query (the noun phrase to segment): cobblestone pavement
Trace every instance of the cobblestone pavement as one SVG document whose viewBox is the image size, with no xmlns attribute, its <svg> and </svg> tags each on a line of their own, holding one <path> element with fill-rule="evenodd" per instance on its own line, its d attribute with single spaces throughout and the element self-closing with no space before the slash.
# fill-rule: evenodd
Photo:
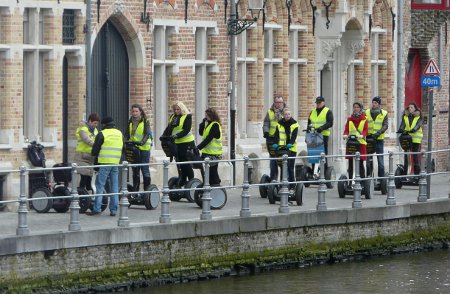
<svg viewBox="0 0 450 294">
<path fill-rule="evenodd" d="M 70 221 L 70 212 L 64 213 L 57 213 L 53 209 L 46 213 L 37 213 L 33 210 L 29 210 L 27 222 L 31 235 L 35 235 L 53 232 L 67 232 Z M 194 203 L 189 203 L 185 198 L 180 201 L 170 203 L 170 217 L 172 222 L 181 222 L 199 220 L 202 210 Z M 102 229 L 117 227 L 119 213 L 114 217 L 110 217 L 108 208 L 101 215 L 91 216 L 80 214 L 81 230 Z M 146 210 L 144 206 L 131 206 L 128 212 L 130 227 L 142 224 L 158 224 L 161 211 L 161 205 L 154 210 Z M 212 210 L 212 219 L 239 216 L 241 207 L 241 198 L 242 188 L 227 189 L 228 201 L 225 207 L 220 210 Z M 278 214 L 279 202 L 270 205 L 267 198 L 260 198 L 258 186 L 251 186 L 250 191 L 250 209 L 252 215 Z M 448 198 L 450 192 L 449 173 L 435 175 L 431 176 L 431 196 L 428 201 L 440 198 Z M 290 212 L 305 211 L 315 211 L 318 200 L 318 185 L 312 185 L 308 188 L 304 188 L 303 201 L 303 206 L 297 206 L 294 202 L 289 205 Z M 328 210 L 347 209 L 352 209 L 353 195 L 348 195 L 343 199 L 339 198 L 336 183 L 334 189 L 327 189 L 326 196 L 326 205 Z M 18 214 L 14 212 L 0 212 L 1 238 L 15 236 L 18 224 Z M 403 186 L 402 189 L 395 189 L 395 198 L 397 204 L 417 201 L 419 190 L 419 186 Z M 381 207 L 386 206 L 386 195 L 381 195 L 381 191 L 376 191 L 371 199 L 366 199 L 362 195 L 362 207 Z"/>
</svg>

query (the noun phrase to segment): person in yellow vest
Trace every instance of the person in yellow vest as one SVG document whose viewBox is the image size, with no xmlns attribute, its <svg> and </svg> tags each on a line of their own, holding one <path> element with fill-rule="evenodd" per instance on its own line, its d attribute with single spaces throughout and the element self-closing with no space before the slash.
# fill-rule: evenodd
<svg viewBox="0 0 450 294">
<path fill-rule="evenodd" d="M 365 115 L 368 121 L 368 134 L 376 140 L 375 149 L 375 154 L 384 154 L 384 141 L 385 133 L 388 128 L 388 112 L 381 108 L 381 97 L 377 96 L 372 99 L 372 108 L 366 110 Z M 383 155 L 377 155 L 378 169 L 378 177 L 382 177 L 385 176 L 384 158 Z"/>
<path fill-rule="evenodd" d="M 267 112 L 263 124 L 263 135 L 266 140 L 266 144 L 268 151 L 274 143 L 278 143 L 274 138 L 275 131 L 279 120 L 283 118 L 284 107 L 285 109 L 286 105 L 282 96 L 275 96 L 274 101 L 271 107 Z M 270 160 L 270 176 L 271 180 L 277 180 L 278 174 L 278 169 L 277 164 L 275 160 Z"/>
<path fill-rule="evenodd" d="M 285 146 L 288 151 L 288 157 L 295 157 L 297 153 L 297 145 L 296 141 L 298 133 L 299 127 L 298 123 L 294 118 L 293 120 L 291 112 L 288 108 L 284 108 L 283 118 L 278 122 L 274 135 L 274 137 L 278 143 L 274 143 L 272 147 L 276 149 L 280 148 L 281 146 Z M 290 158 L 292 159 L 288 159 L 288 182 L 295 182 L 295 175 L 294 171 L 295 163 L 295 158 Z M 290 189 L 294 189 L 296 184 L 290 184 Z"/>
<path fill-rule="evenodd" d="M 87 122 L 83 121 L 76 131 L 77 144 L 76 148 L 76 152 L 74 160 L 78 166 L 90 166 L 94 164 L 94 158 L 91 154 L 92 147 L 94 143 L 96 135 L 98 134 L 97 126 L 100 120 L 100 118 L 97 113 L 93 113 L 89 115 Z M 93 190 L 91 185 L 93 173 L 93 168 L 80 168 L 77 170 L 80 175 L 80 179 L 79 186 L 80 188 L 92 191 Z"/>
<path fill-rule="evenodd" d="M 324 150 L 325 155 L 328 155 L 328 147 L 329 137 L 331 134 L 330 128 L 333 126 L 333 122 L 334 118 L 332 112 L 329 108 L 325 106 L 325 98 L 322 96 L 318 96 L 315 101 L 316 105 L 316 109 L 312 110 L 308 119 L 307 131 L 310 132 L 312 127 L 317 132 L 323 134 Z M 325 169 L 328 167 L 327 160 L 326 158 L 325 165 Z M 314 164 L 312 164 L 312 168 L 314 171 Z"/>
<path fill-rule="evenodd" d="M 175 143 L 177 147 L 177 152 L 176 161 L 181 162 L 188 161 L 187 154 L 187 149 L 196 149 L 195 143 L 195 139 L 193 134 L 191 130 L 192 126 L 192 115 L 189 111 L 187 107 L 181 102 L 177 102 L 172 105 L 173 114 L 170 117 L 168 125 L 165 130 L 163 134 L 170 134 L 172 139 Z M 194 176 L 194 172 L 190 164 L 184 164 L 180 165 L 181 172 L 179 186 L 183 186 L 186 184 L 187 180 L 191 180 Z"/>
<path fill-rule="evenodd" d="M 397 133 L 410 134 L 412 141 L 411 152 L 419 152 L 423 136 L 422 127 L 423 118 L 421 110 L 417 106 L 413 101 L 407 105 L 409 106 L 403 111 L 403 119 L 397 132 Z M 418 154 L 413 154 L 413 162 L 414 174 L 420 174 L 420 163 L 418 158 Z M 409 155 L 404 154 L 404 160 L 405 170 L 408 171 L 408 162 L 407 158 Z"/>
<path fill-rule="evenodd" d="M 118 208 L 118 179 L 119 167 L 117 166 L 121 161 L 124 143 L 122 132 L 115 128 L 115 124 L 112 117 L 106 117 L 101 120 L 102 129 L 96 137 L 91 153 L 92 155 L 97 157 L 97 161 L 99 165 L 104 165 L 106 166 L 100 166 L 99 169 L 96 181 L 96 194 L 103 194 L 105 185 L 109 178 L 111 193 L 117 193 L 114 195 L 109 197 L 109 202 L 110 216 L 115 216 Z M 101 205 L 103 196 L 96 196 L 93 210 L 86 215 L 97 215 L 101 214 Z"/>
<path fill-rule="evenodd" d="M 127 141 L 134 142 L 140 152 L 140 156 L 139 161 L 134 163 L 143 163 L 148 164 L 150 161 L 150 154 L 152 142 L 150 125 L 144 110 L 140 104 L 133 104 L 131 107 L 131 116 L 128 122 L 128 127 L 125 133 L 125 138 Z M 151 183 L 151 178 L 149 165 L 143 165 L 145 166 L 134 167 L 132 168 L 133 176 L 133 186 L 135 191 L 139 191 L 140 181 L 140 172 L 142 172 L 144 186 L 144 190 L 147 190 Z"/>
<path fill-rule="evenodd" d="M 223 152 L 222 147 L 222 132 L 221 121 L 219 116 L 217 112 L 214 108 L 208 108 L 205 112 L 205 116 L 203 120 L 199 125 L 199 133 L 202 137 L 202 142 L 196 147 L 202 152 L 201 156 L 204 160 L 204 158 L 208 157 L 212 160 L 221 160 Z M 221 181 L 218 172 L 218 163 L 212 163 L 210 166 L 210 174 L 209 181 L 210 185 L 220 185 Z"/>
<path fill-rule="evenodd" d="M 354 135 L 357 139 L 360 144 L 360 177 L 365 179 L 365 173 L 364 162 L 366 159 L 366 153 L 367 155 L 366 147 L 367 143 L 366 143 L 365 139 L 368 134 L 368 123 L 364 113 L 362 104 L 356 101 L 353 105 L 353 111 L 352 115 L 348 117 L 346 123 L 344 133 L 344 139 L 347 139 L 347 137 Z M 354 156 L 346 156 L 346 159 L 348 159 L 348 171 L 349 179 L 353 179 L 353 164 Z"/>
</svg>

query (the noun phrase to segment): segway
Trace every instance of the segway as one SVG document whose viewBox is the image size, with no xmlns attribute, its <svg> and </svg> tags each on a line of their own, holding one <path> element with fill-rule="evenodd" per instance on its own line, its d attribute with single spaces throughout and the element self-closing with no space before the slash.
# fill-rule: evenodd
<svg viewBox="0 0 450 294">
<path fill-rule="evenodd" d="M 312 127 L 310 132 L 306 133 L 305 139 L 307 147 L 308 162 L 312 166 L 304 165 L 296 165 L 295 168 L 296 179 L 300 181 L 305 181 L 304 186 L 308 187 L 312 184 L 319 184 L 320 172 L 320 155 L 325 152 L 323 136 L 321 133 L 317 133 L 315 129 Z M 334 187 L 333 182 L 336 178 L 336 173 L 334 167 L 328 166 L 325 171 L 325 179 L 327 180 L 326 184 L 327 188 L 331 189 Z M 316 168 L 313 171 L 312 165 L 314 164 Z M 316 157 L 308 157 L 310 156 L 318 156 Z"/>
<path fill-rule="evenodd" d="M 403 185 L 414 186 L 418 186 L 418 182 L 419 178 L 417 177 L 400 177 L 402 176 L 406 176 L 408 173 L 404 164 L 398 164 L 395 173 L 394 183 L 397 189 L 401 189 Z M 402 133 L 399 137 L 400 146 L 404 152 L 409 152 L 412 148 L 412 137 L 408 134 Z M 411 161 L 412 154 L 405 159 L 408 160 L 410 169 L 413 169 L 412 160 Z"/>
<path fill-rule="evenodd" d="M 374 175 L 374 157 L 372 156 L 368 156 L 371 154 L 375 154 L 376 152 L 375 148 L 376 144 L 376 140 L 373 136 L 369 135 L 366 139 L 367 145 L 366 144 L 367 152 L 367 156 L 368 154 L 366 166 L 367 168 L 367 176 L 373 178 L 374 178 L 374 190 L 377 191 L 381 191 L 382 196 L 387 194 L 387 180 L 386 178 L 382 179 L 375 178 Z M 388 173 L 385 173 L 384 177 L 388 177 Z"/>
<path fill-rule="evenodd" d="M 160 200 L 160 195 L 157 185 L 151 184 L 147 187 L 144 187 L 145 191 L 139 193 L 135 193 L 127 194 L 129 204 L 129 208 L 132 205 L 144 205 L 147 210 L 154 209 L 158 207 Z M 140 158 L 140 150 L 136 147 L 135 142 L 130 142 L 126 142 L 126 158 L 129 163 L 138 163 Z M 131 192 L 137 192 L 140 190 L 139 183 L 140 173 L 137 169 L 137 175 L 133 175 L 133 184 L 127 183 L 127 190 Z M 129 178 L 129 173 L 126 177 Z"/>
<path fill-rule="evenodd" d="M 270 204 L 274 204 L 278 201 L 280 201 L 280 196 L 279 194 L 282 188 L 282 184 L 274 180 L 267 187 L 267 197 Z M 288 190 L 288 201 L 295 201 L 299 207 L 303 204 L 303 184 L 296 182 L 294 191 Z M 282 157 L 286 154 L 288 154 L 288 150 L 287 150 L 286 146 L 279 146 L 276 151 L 277 157 L 281 158 L 277 160 L 277 166 L 283 171 L 282 165 L 283 165 Z M 283 175 L 281 171 L 280 176 L 282 180 Z"/>
<path fill-rule="evenodd" d="M 353 181 L 348 179 L 347 175 L 341 175 L 339 179 L 338 186 L 338 193 L 340 198 L 345 198 L 346 195 L 353 195 L 354 191 L 354 185 Z M 346 144 L 346 155 L 354 155 L 360 151 L 360 144 L 355 136 L 353 135 L 348 137 Z M 362 179 L 361 182 L 362 190 L 362 194 L 364 194 L 366 199 L 371 199 L 373 194 L 373 181 L 370 179 Z M 356 166 L 353 168 L 356 169 Z"/>
<path fill-rule="evenodd" d="M 264 174 L 263 174 L 260 180 L 259 184 L 259 193 L 261 198 L 267 198 L 267 190 L 268 186 L 266 184 L 270 183 L 271 181 L 271 179 L 270 175 Z M 270 157 L 272 158 L 276 157 L 276 151 L 273 147 L 272 145 L 275 143 L 271 138 L 268 138 L 266 142 L 267 147 Z"/>
<path fill-rule="evenodd" d="M 196 178 L 193 178 L 183 185 L 181 185 L 181 166 L 177 164 L 178 177 L 171 177 L 168 181 L 168 185 L 170 190 L 182 189 L 183 187 L 187 189 L 194 189 L 202 183 L 200 179 Z M 177 154 L 177 146 L 173 141 L 170 136 L 161 136 L 160 139 L 163 150 L 167 157 L 172 161 L 174 157 L 176 161 L 178 161 Z M 190 202 L 195 202 L 194 198 L 195 196 L 194 190 L 190 190 L 188 191 L 173 191 L 169 192 L 169 199 L 172 201 L 179 201 L 183 198 L 185 198 Z M 193 168 L 197 168 L 199 167 L 194 165 Z"/>
</svg>

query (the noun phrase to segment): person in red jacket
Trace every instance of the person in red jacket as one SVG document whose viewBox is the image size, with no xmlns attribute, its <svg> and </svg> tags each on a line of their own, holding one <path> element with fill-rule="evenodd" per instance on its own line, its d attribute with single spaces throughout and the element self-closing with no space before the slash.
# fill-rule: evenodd
<svg viewBox="0 0 450 294">
<path fill-rule="evenodd" d="M 363 111 L 363 107 L 361 103 L 355 102 L 353 105 L 353 111 L 352 115 L 348 117 L 346 123 L 344 133 L 344 139 L 346 139 L 350 136 L 354 135 L 357 139 L 360 144 L 360 149 L 359 151 L 361 155 L 360 160 L 360 177 L 363 178 L 365 177 L 365 173 L 364 162 L 366 159 L 366 153 L 367 155 L 366 147 L 367 143 L 366 143 L 365 139 L 368 134 L 368 122 L 366 117 Z M 353 156 L 346 156 L 346 159 L 348 159 L 348 170 L 349 178 L 352 179 L 353 177 Z"/>
</svg>

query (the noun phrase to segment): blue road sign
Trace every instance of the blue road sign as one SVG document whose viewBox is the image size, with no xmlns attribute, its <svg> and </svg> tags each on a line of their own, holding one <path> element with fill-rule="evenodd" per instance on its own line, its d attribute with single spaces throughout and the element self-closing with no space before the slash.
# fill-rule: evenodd
<svg viewBox="0 0 450 294">
<path fill-rule="evenodd" d="M 440 76 L 422 76 L 421 81 L 421 87 L 440 87 L 441 85 L 441 83 Z"/>
</svg>

